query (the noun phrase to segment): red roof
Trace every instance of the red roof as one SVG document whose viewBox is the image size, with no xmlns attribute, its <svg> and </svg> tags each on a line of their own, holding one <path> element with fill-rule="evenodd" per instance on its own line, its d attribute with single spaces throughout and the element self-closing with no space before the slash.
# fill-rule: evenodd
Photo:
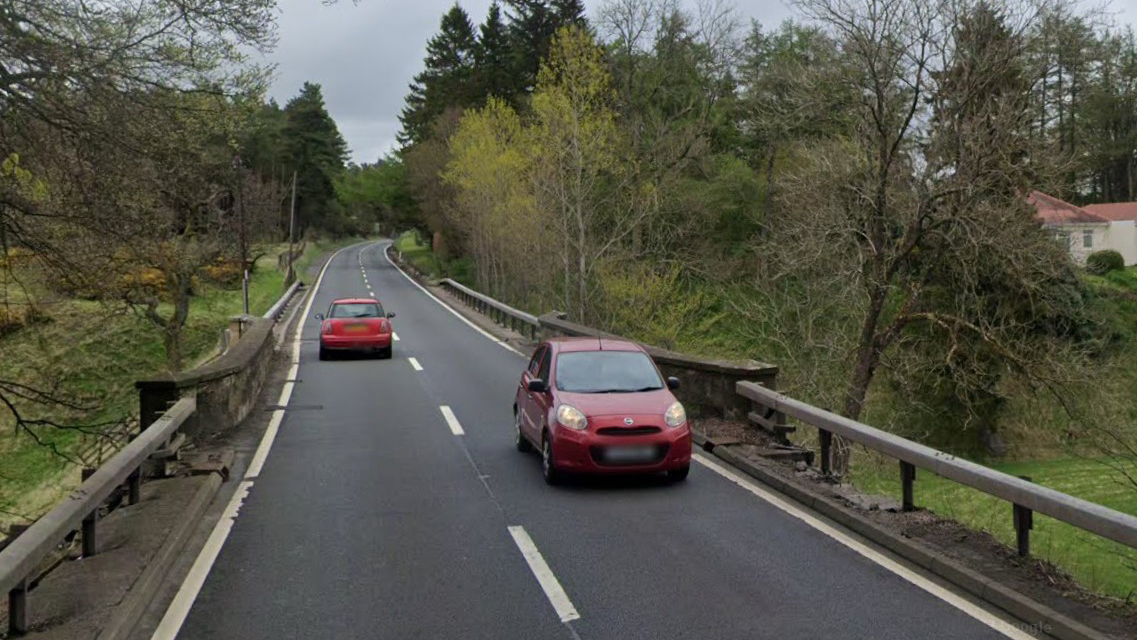
<svg viewBox="0 0 1137 640">
<path fill-rule="evenodd" d="M 1121 202 L 1117 203 L 1107 203 L 1087 205 L 1085 209 L 1090 212 L 1112 221 L 1137 221 L 1137 202 Z"/>
<path fill-rule="evenodd" d="M 1075 224 L 1079 223 L 1108 224 L 1110 220 L 1102 216 L 1039 191 L 1032 191 L 1026 200 L 1036 208 L 1038 218 L 1045 224 Z"/>
</svg>

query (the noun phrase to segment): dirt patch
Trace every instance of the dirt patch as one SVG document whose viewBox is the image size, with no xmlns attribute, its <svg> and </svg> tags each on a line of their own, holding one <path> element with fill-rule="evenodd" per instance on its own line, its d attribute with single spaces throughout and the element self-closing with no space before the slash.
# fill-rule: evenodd
<svg viewBox="0 0 1137 640">
<path fill-rule="evenodd" d="M 733 441 L 743 444 L 766 448 L 776 445 L 775 439 L 769 434 L 746 423 L 730 421 L 719 418 L 695 418 L 691 422 L 692 431 L 718 443 Z"/>
<path fill-rule="evenodd" d="M 825 477 L 814 467 L 801 462 L 790 463 L 774 461 L 759 453 L 775 441 L 763 432 L 745 423 L 714 419 L 697 421 L 692 428 L 714 440 L 728 438 L 739 443 L 726 445 L 749 461 L 796 485 L 821 495 L 885 529 L 950 558 L 985 576 L 1094 629 L 1117 638 L 1137 640 L 1137 603 L 1106 597 L 1083 588 L 1072 577 L 1051 563 L 1032 557 L 1020 558 L 1015 551 L 988 533 L 971 529 L 955 521 L 925 510 L 903 512 L 899 503 L 890 498 L 865 493 L 849 485 L 837 484 Z"/>
</svg>

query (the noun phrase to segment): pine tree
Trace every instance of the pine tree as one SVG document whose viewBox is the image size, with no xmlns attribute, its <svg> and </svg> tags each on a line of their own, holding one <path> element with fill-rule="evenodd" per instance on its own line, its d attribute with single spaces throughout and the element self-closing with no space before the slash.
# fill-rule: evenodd
<svg viewBox="0 0 1137 640">
<path fill-rule="evenodd" d="M 583 0 L 552 0 L 552 7 L 556 28 L 567 26 L 576 26 L 586 30 L 588 27 Z"/>
<path fill-rule="evenodd" d="M 477 94 L 480 101 L 492 96 L 509 100 L 517 92 L 518 88 L 514 80 L 508 31 L 504 23 L 500 6 L 495 0 L 490 8 L 485 21 L 480 27 L 480 34 L 475 53 L 477 84 Z"/>
<path fill-rule="evenodd" d="M 456 3 L 442 18 L 439 32 L 427 43 L 427 54 L 424 60 L 424 70 L 415 77 L 406 100 L 406 105 L 400 117 L 403 128 L 399 139 L 404 144 L 411 144 L 422 140 L 428 135 L 431 122 L 448 107 L 466 107 L 475 104 L 478 97 L 474 88 L 475 52 L 477 45 L 473 26 L 467 13 Z"/>
<path fill-rule="evenodd" d="M 556 23 L 554 11 L 545 0 L 505 0 L 511 11 L 509 29 L 510 44 L 513 54 L 513 69 L 517 85 L 521 92 L 530 92 L 534 88 L 541 63 L 547 56 L 550 42 L 556 31 Z"/>
<path fill-rule="evenodd" d="M 284 110 L 285 120 L 283 131 L 285 154 L 291 167 L 297 172 L 297 224 L 302 229 L 312 225 L 319 226 L 327 213 L 329 205 L 335 201 L 335 179 L 343 170 L 348 157 L 347 146 L 338 129 L 335 122 L 327 112 L 320 85 L 305 82 L 299 94 L 288 102 Z"/>
</svg>

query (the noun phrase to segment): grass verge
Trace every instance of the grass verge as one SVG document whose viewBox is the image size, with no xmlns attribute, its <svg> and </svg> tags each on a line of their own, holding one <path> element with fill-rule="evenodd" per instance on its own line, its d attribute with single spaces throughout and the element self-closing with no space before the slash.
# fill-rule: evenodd
<svg viewBox="0 0 1137 640">
<path fill-rule="evenodd" d="M 1031 538 L 1031 554 L 1045 559 L 1061 567 L 1083 586 L 1097 592 L 1132 602 L 1137 595 L 1137 552 L 1044 515 L 1034 514 Z M 1112 470 L 1102 459 L 1063 458 L 1041 461 L 1024 461 L 993 465 L 997 470 L 1016 476 L 1029 478 L 1037 484 L 1129 514 L 1137 514 L 1137 488 L 1120 473 Z M 914 501 L 917 506 L 957 521 L 973 529 L 989 532 L 1005 544 L 1014 548 L 1016 541 L 1011 504 L 930 473 L 918 473 L 914 489 Z M 872 455 L 856 467 L 854 484 L 863 491 L 900 500 L 899 471 L 895 461 Z"/>
</svg>

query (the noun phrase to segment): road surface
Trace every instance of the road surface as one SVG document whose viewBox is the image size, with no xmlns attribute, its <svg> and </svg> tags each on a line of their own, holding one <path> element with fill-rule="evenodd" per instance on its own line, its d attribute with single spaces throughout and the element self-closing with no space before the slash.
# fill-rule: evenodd
<svg viewBox="0 0 1137 640">
<path fill-rule="evenodd" d="M 393 360 L 317 361 L 317 322 L 309 319 L 303 327 L 298 381 L 270 452 L 176 637 L 184 639 L 260 640 L 264 638 L 379 639 L 737 639 L 768 638 L 976 639 L 1005 637 L 978 607 L 955 606 L 832 536 L 701 463 L 694 465 L 688 482 L 603 481 L 553 488 L 542 483 L 538 457 L 517 452 L 513 445 L 511 402 L 525 359 L 487 338 L 423 292 L 390 264 L 378 244 L 350 247 L 331 259 L 308 316 L 325 309 L 333 298 L 376 294 L 395 317 L 397 340 Z"/>
</svg>

